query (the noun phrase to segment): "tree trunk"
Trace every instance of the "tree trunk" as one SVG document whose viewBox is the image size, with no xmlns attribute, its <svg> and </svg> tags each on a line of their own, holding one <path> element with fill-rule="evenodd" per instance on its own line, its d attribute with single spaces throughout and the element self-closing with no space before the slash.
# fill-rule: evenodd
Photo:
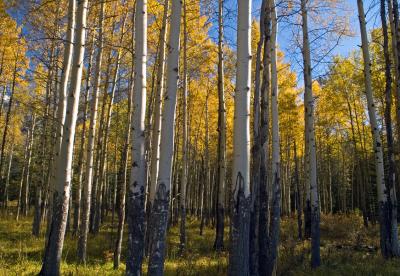
<svg viewBox="0 0 400 276">
<path fill-rule="evenodd" d="M 224 57 L 223 46 L 224 40 L 223 17 L 224 0 L 218 0 L 219 7 L 218 12 L 218 27 L 219 25 L 218 33 L 219 37 L 218 42 L 218 134 L 219 132 L 218 141 L 218 170 L 217 179 L 218 183 L 216 211 L 217 212 L 216 219 L 216 236 L 214 244 L 214 249 L 217 251 L 221 251 L 224 247 L 224 235 L 225 203 L 225 188 L 226 166 L 226 113 L 225 106 L 224 83 Z"/>
<path fill-rule="evenodd" d="M 154 203 L 159 165 L 159 148 L 160 144 L 161 122 L 161 112 L 164 84 L 165 60 L 167 27 L 168 15 L 169 0 L 165 0 L 164 5 L 164 9 L 162 25 L 159 38 L 160 46 L 159 46 L 156 88 L 155 98 L 154 115 L 151 143 L 151 161 L 149 191 L 147 211 L 147 220 L 146 247 L 148 253 L 151 246 L 152 238 L 151 236 L 152 232 L 151 215 L 152 207 Z"/>
<path fill-rule="evenodd" d="M 278 89 L 277 66 L 277 32 L 278 26 L 275 4 L 275 0 L 269 0 L 269 4 L 271 11 L 272 26 L 271 31 L 271 46 L 272 50 L 271 57 L 271 108 L 272 130 L 272 194 L 271 217 L 269 245 L 268 267 L 267 267 L 268 275 L 276 275 L 277 271 L 277 262 L 280 231 L 281 201 L 280 176 L 280 143 L 279 124 L 278 101 Z M 290 193 L 287 194 L 290 198 Z"/>
<path fill-rule="evenodd" d="M 265 15 L 267 11 L 267 0 L 263 0 L 262 2 L 260 14 L 260 38 L 257 46 L 255 72 L 255 83 L 253 109 L 253 138 L 252 159 L 252 175 L 251 173 L 252 181 L 251 192 L 252 194 L 250 226 L 250 246 L 249 250 L 250 258 L 250 275 L 258 275 L 259 269 L 258 265 L 259 261 L 259 223 L 260 201 L 259 192 L 260 188 L 260 176 L 261 150 L 262 150 L 260 130 L 260 99 L 261 101 L 260 94 L 261 73 L 262 49 L 265 41 L 265 30 L 267 21 Z"/>
<path fill-rule="evenodd" d="M 106 117 L 105 127 L 103 131 L 104 133 L 99 132 L 99 135 L 103 135 L 102 144 L 102 149 L 100 159 L 100 164 L 98 170 L 98 183 L 100 183 L 100 187 L 102 187 L 104 182 L 106 181 L 105 176 L 108 142 L 109 131 L 111 122 L 112 108 L 113 106 L 116 87 L 119 72 L 121 53 L 121 49 L 119 49 L 117 54 L 115 67 L 112 82 L 111 93 L 112 94 L 108 95 L 108 91 L 105 91 L 106 95 L 105 99 L 110 98 L 108 103 Z M 96 209 L 95 213 L 96 213 L 94 225 L 94 232 L 98 233 L 101 222 L 104 215 L 102 211 L 103 207 L 104 207 L 103 202 L 102 189 L 100 188 L 97 192 Z M 125 16 L 123 16 L 121 24 L 121 34 L 119 42 L 119 45 L 121 45 L 123 40 L 125 25 Z"/>
<path fill-rule="evenodd" d="M 266 275 L 267 273 L 268 252 L 269 234 L 269 193 L 268 169 L 269 153 L 269 119 L 270 121 L 269 114 L 270 113 L 269 106 L 270 80 L 271 48 L 271 10 L 268 0 L 265 2 L 264 37 L 263 73 L 261 91 L 261 117 L 259 134 L 260 136 L 260 168 L 259 185 L 258 190 L 260 203 L 259 220 L 259 228 L 258 232 L 259 238 L 259 262 L 258 266 L 260 275 Z"/>
<path fill-rule="evenodd" d="M 398 239 L 397 212 L 397 204 L 395 184 L 396 180 L 395 167 L 394 144 L 391 111 L 392 113 L 392 96 L 391 92 L 392 88 L 391 62 L 389 50 L 389 40 L 387 23 L 386 19 L 385 0 L 381 0 L 381 12 L 382 29 L 384 40 L 383 51 L 384 49 L 385 67 L 385 79 L 386 83 L 385 90 L 385 109 L 384 114 L 386 130 L 388 166 L 388 169 L 386 179 L 386 188 L 389 192 L 389 212 L 391 224 L 390 226 L 391 232 L 390 238 L 391 243 L 390 256 L 399 256 L 400 254 Z"/>
<path fill-rule="evenodd" d="M 183 89 L 182 93 L 183 111 L 183 121 L 182 154 L 182 171 L 180 187 L 179 205 L 180 219 L 180 254 L 183 254 L 186 246 L 186 188 L 187 184 L 188 162 L 188 158 L 187 154 L 188 148 L 188 113 L 187 103 L 188 91 L 188 87 L 187 80 L 188 82 L 187 71 L 187 38 L 188 40 L 187 31 L 187 4 L 185 0 L 183 2 L 183 37 L 184 35 L 183 44 Z"/>
<path fill-rule="evenodd" d="M 69 200 L 71 184 L 71 171 L 76 123 L 78 111 L 79 99 L 83 65 L 82 67 L 85 47 L 86 19 L 88 0 L 78 1 L 77 10 L 77 19 L 74 49 L 72 61 L 71 82 L 70 92 L 68 96 L 65 123 L 63 127 L 63 136 L 61 146 L 60 154 L 56 161 L 57 172 L 55 178 L 54 209 L 48 239 L 43 260 L 43 263 L 40 275 L 60 275 L 60 265 L 68 212 Z"/>
<path fill-rule="evenodd" d="M 11 88 L 11 94 L 9 100 L 8 107 L 5 120 L 5 125 L 2 138 L 0 157 L 0 193 L 1 191 L 0 197 L 1 203 L 4 203 L 5 197 L 5 182 L 3 185 L 3 175 L 2 175 L 4 163 L 5 155 L 5 146 L 7 142 L 7 139 L 8 129 L 10 126 L 11 112 L 13 104 L 13 101 L 16 83 L 17 73 L 17 67 L 18 63 L 19 53 L 17 52 L 15 56 L 15 59 L 13 72 L 13 76 Z"/>
<path fill-rule="evenodd" d="M 118 173 L 118 196 L 117 201 L 118 221 L 118 225 L 117 236 L 114 253 L 114 269 L 118 269 L 120 263 L 122 244 L 123 234 L 125 219 L 125 209 L 126 187 L 127 183 L 128 163 L 128 154 L 130 142 L 131 129 L 132 115 L 132 110 L 133 92 L 134 86 L 133 82 L 134 74 L 134 63 L 132 60 L 132 70 L 130 80 L 129 97 L 128 95 L 127 129 L 124 140 L 124 147 L 122 152 L 121 161 Z"/>
<path fill-rule="evenodd" d="M 36 125 L 36 118 L 35 114 L 32 114 L 32 119 L 31 130 L 28 145 L 28 149 L 26 159 L 25 168 L 23 176 L 22 185 L 23 190 L 22 193 L 21 206 L 21 210 L 22 214 L 26 216 L 28 211 L 29 197 L 29 186 L 30 176 L 31 164 L 33 148 L 34 138 L 34 133 Z"/>
<path fill-rule="evenodd" d="M 389 214 L 389 204 L 387 196 L 388 192 L 386 189 L 384 179 L 384 167 L 382 143 L 378 123 L 377 121 L 375 104 L 373 96 L 371 74 L 371 64 L 370 55 L 368 47 L 368 40 L 366 28 L 366 23 L 363 4 L 363 0 L 357 0 L 360 26 L 362 43 L 362 49 L 364 61 L 364 66 L 365 88 L 368 106 L 369 119 L 373 138 L 373 146 L 375 158 L 376 182 L 377 188 L 379 217 L 380 223 L 380 246 L 382 255 L 386 258 L 390 256 L 391 246 L 390 236 L 391 234 L 391 222 Z"/>
<path fill-rule="evenodd" d="M 126 266 L 126 275 L 141 275 L 142 271 L 142 263 L 144 254 L 145 214 L 144 206 L 146 182 L 147 178 L 146 173 L 146 151 L 145 146 L 146 142 L 145 135 L 146 93 L 146 73 L 147 51 L 147 0 L 137 0 L 136 4 L 135 19 L 135 54 L 134 93 L 132 127 L 132 166 L 127 201 L 128 213 L 127 211 L 128 233 L 128 248 Z"/>
<path fill-rule="evenodd" d="M 305 184 L 310 186 L 311 225 L 311 266 L 314 268 L 320 266 L 320 217 L 319 200 L 317 178 L 316 150 L 314 128 L 314 101 L 312 91 L 312 77 L 311 60 L 310 45 L 308 31 L 307 0 L 301 0 L 302 27 L 303 37 L 303 55 L 304 69 L 305 97 L 306 134 L 308 132 L 308 139 L 307 139 L 309 158 L 308 162 L 309 164 L 309 182 Z"/>
<path fill-rule="evenodd" d="M 297 150 L 296 146 L 296 142 L 294 139 L 294 150 L 293 148 L 294 154 L 295 172 L 294 179 L 296 188 L 296 199 L 295 199 L 297 211 L 298 234 L 299 241 L 303 239 L 302 230 L 302 201 L 300 187 L 299 173 L 298 166 Z"/>
<path fill-rule="evenodd" d="M 86 85 L 85 92 L 83 116 L 82 129 L 80 143 L 80 149 L 78 159 L 78 181 L 76 190 L 74 212 L 73 235 L 77 235 L 79 231 L 80 225 L 81 216 L 82 198 L 82 187 L 84 168 L 84 160 L 85 156 L 84 151 L 85 151 L 86 131 L 87 111 L 89 94 L 91 78 L 94 48 L 94 35 L 92 35 L 91 49 L 89 57 L 88 67 L 86 75 Z"/>
<path fill-rule="evenodd" d="M 251 35 L 251 0 L 238 2 L 238 20 L 237 37 L 238 41 L 237 58 L 237 70 L 236 83 L 234 121 L 233 170 L 232 177 L 232 202 L 231 229 L 229 263 L 228 271 L 229 275 L 240 275 L 244 276 L 249 275 L 249 247 L 250 203 L 251 199 L 250 192 L 250 135 L 249 131 L 250 127 L 250 119 L 248 115 L 250 111 L 251 62 L 251 51 L 250 47 Z"/>
<path fill-rule="evenodd" d="M 103 1 L 100 8 L 99 23 L 99 36 L 97 42 L 97 46 L 98 50 L 96 58 L 96 65 L 94 79 L 94 84 L 91 105 L 91 114 L 90 119 L 88 143 L 87 147 L 85 181 L 82 192 L 82 207 L 81 226 L 79 231 L 78 248 L 78 261 L 82 263 L 86 263 L 87 239 L 89 228 L 89 218 L 91 211 L 92 185 L 93 177 L 93 165 L 94 143 L 96 135 L 97 112 L 98 106 L 98 96 L 101 78 L 100 75 L 102 62 L 103 44 L 104 15 L 105 11 L 105 4 Z"/>
<path fill-rule="evenodd" d="M 10 180 L 11 169 L 13 161 L 14 153 L 14 143 L 11 147 L 10 153 L 9 154 L 9 158 L 7 170 L 6 177 L 5 188 L 5 192 L 4 207 L 7 211 L 8 203 L 8 191 Z"/>
<path fill-rule="evenodd" d="M 152 236 L 154 239 L 150 253 L 149 265 L 148 270 L 150 275 L 154 275 L 159 276 L 163 275 L 166 233 L 168 220 L 169 202 L 171 186 L 171 176 L 174 142 L 174 123 L 176 115 L 176 106 L 177 88 L 179 77 L 179 63 L 180 27 L 182 8 L 182 2 L 179 0 L 172 0 L 171 26 L 175 26 L 170 30 L 169 47 L 169 52 L 167 64 L 167 83 L 162 115 L 162 120 L 159 169 L 155 199 L 153 204 L 151 217 L 153 228 Z"/>
</svg>

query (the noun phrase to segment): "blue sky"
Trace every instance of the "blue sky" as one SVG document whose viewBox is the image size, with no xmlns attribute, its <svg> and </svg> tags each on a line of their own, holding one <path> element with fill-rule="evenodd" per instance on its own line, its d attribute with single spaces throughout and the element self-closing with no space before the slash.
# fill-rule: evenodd
<svg viewBox="0 0 400 276">
<path fill-rule="evenodd" d="M 350 29 L 354 35 L 350 37 L 342 37 L 338 46 L 333 51 L 330 55 L 337 55 L 348 56 L 350 52 L 359 48 L 360 43 L 361 43 L 358 18 L 357 0 L 346 0 L 346 10 L 343 10 L 343 16 L 346 12 L 350 16 L 349 21 Z M 236 26 L 237 22 L 236 20 L 237 0 L 225 0 L 225 34 L 226 42 L 235 48 L 236 38 Z M 364 0 L 364 8 L 366 12 L 367 26 L 368 30 L 375 28 L 380 26 L 379 5 L 377 0 Z M 289 58 L 286 50 L 290 47 L 291 31 L 281 29 L 278 35 L 278 42 L 281 48 L 287 55 L 286 60 L 292 63 L 293 69 L 301 73 L 301 69 L 292 58 Z M 257 20 L 259 19 L 259 12 L 261 4 L 261 0 L 253 0 L 252 17 Z M 217 26 L 213 25 L 211 32 L 211 36 L 214 36 Z M 323 66 L 315 74 L 323 74 L 324 69 Z M 301 59 L 299 56 L 294 58 L 299 62 Z"/>
</svg>

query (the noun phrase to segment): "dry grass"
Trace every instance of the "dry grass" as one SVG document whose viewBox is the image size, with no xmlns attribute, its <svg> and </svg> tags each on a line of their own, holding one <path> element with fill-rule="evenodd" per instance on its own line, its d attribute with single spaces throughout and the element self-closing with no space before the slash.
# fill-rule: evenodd
<svg viewBox="0 0 400 276">
<path fill-rule="evenodd" d="M 361 218 L 357 215 L 345 215 L 323 216 L 321 223 L 321 254 L 323 265 L 319 269 L 312 271 L 309 266 L 309 241 L 297 241 L 297 226 L 294 218 L 284 219 L 282 225 L 279 267 L 279 274 L 286 275 L 400 275 L 400 262 L 396 260 L 385 261 L 380 256 L 378 249 L 378 236 L 377 226 L 372 226 L 367 229 L 363 227 Z M 174 226 L 170 229 L 168 237 L 167 258 L 165 266 L 166 275 L 226 275 L 227 267 L 227 252 L 217 253 L 212 250 L 214 238 L 214 230 L 210 228 L 205 229 L 203 236 L 199 236 L 199 225 L 198 221 L 188 218 L 188 249 L 182 257 L 178 255 L 179 233 L 178 227 Z M 39 238 L 34 238 L 31 234 L 31 217 L 23 218 L 16 223 L 12 215 L 1 215 L 0 220 L 0 275 L 35 275 L 40 271 L 44 242 L 44 234 Z M 124 263 L 118 271 L 113 270 L 112 259 L 112 249 L 115 230 L 111 227 L 111 223 L 107 222 L 102 228 L 98 235 L 89 237 L 88 250 L 88 262 L 86 266 L 76 265 L 76 249 L 77 239 L 68 234 L 64 246 L 62 268 L 63 275 L 124 275 Z"/>
</svg>

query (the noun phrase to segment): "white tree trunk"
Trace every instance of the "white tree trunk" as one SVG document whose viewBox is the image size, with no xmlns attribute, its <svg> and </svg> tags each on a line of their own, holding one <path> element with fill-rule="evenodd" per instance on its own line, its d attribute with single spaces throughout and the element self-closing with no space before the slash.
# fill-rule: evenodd
<svg viewBox="0 0 400 276">
<path fill-rule="evenodd" d="M 163 275 L 165 247 L 165 242 L 168 219 L 169 201 L 171 186 L 172 163 L 174 147 L 174 137 L 176 109 L 177 88 L 179 78 L 180 28 L 182 9 L 182 0 L 172 0 L 171 26 L 169 42 L 169 53 L 167 63 L 167 83 L 162 115 L 162 123 L 161 134 L 160 151 L 159 172 L 157 182 L 157 187 L 152 212 L 151 222 L 154 228 L 152 235 L 154 241 L 150 250 L 150 257 L 148 270 L 150 275 Z"/>
<path fill-rule="evenodd" d="M 61 258 L 64 239 L 68 212 L 71 183 L 71 170 L 73 154 L 76 122 L 77 118 L 82 75 L 84 52 L 85 48 L 86 20 L 88 1 L 84 0 L 77 3 L 77 19 L 75 41 L 73 52 L 71 78 L 71 85 L 67 101 L 66 114 L 65 123 L 63 127 L 63 136 L 59 156 L 56 160 L 56 167 L 54 200 L 52 221 L 50 227 L 49 235 L 44 256 L 42 269 L 40 274 L 45 275 L 59 275 Z"/>
<path fill-rule="evenodd" d="M 146 97 L 147 86 L 146 88 L 147 36 L 147 0 L 137 0 L 136 4 L 135 19 L 135 39 L 134 88 L 134 98 L 132 128 L 132 166 L 127 199 L 127 203 L 128 241 L 128 248 L 126 266 L 126 275 L 141 275 L 144 252 L 144 237 L 145 231 L 144 218 L 144 209 L 146 182 L 147 177 L 145 144 L 146 146 L 145 131 Z"/>
<path fill-rule="evenodd" d="M 162 98 L 164 86 L 165 57 L 165 52 L 167 28 L 168 14 L 169 0 L 165 0 L 164 7 L 164 11 L 162 27 L 159 38 L 160 42 L 159 55 L 158 59 L 157 84 L 157 89 L 155 97 L 155 105 L 151 147 L 152 148 L 151 157 L 151 175 L 150 180 L 149 199 L 152 206 L 154 202 L 159 165 L 159 150 L 161 127 L 161 116 Z"/>
<path fill-rule="evenodd" d="M 91 104 L 91 110 L 88 143 L 87 148 L 86 163 L 85 182 L 82 193 L 82 208 L 81 227 L 79 232 L 78 247 L 78 256 L 79 262 L 84 263 L 86 262 L 87 237 L 89 229 L 89 217 L 91 210 L 91 197 L 93 177 L 93 166 L 94 148 L 96 133 L 98 102 L 98 98 L 101 76 L 100 77 L 102 63 L 103 43 L 104 14 L 105 12 L 105 4 L 103 1 L 100 8 L 99 23 L 99 34 L 97 42 L 97 51 L 94 83 Z"/>
<path fill-rule="evenodd" d="M 381 250 L 383 255 L 386 256 L 390 246 L 390 222 L 388 216 L 388 206 L 387 193 L 384 180 L 384 167 L 382 143 L 376 115 L 376 107 L 373 96 L 371 74 L 371 64 L 368 39 L 366 27 L 366 23 L 363 4 L 363 0 L 357 0 L 359 18 L 362 44 L 362 50 L 364 61 L 365 92 L 367 98 L 369 119 L 371 127 L 373 139 L 373 146 L 375 157 L 376 180 L 379 209 L 381 244 Z"/>
<path fill-rule="evenodd" d="M 318 190 L 317 181 L 317 167 L 315 138 L 314 127 L 314 100 L 312 92 L 312 77 L 310 45 L 308 30 L 307 0 L 302 0 L 301 3 L 302 24 L 303 40 L 303 52 L 305 97 L 305 120 L 306 127 L 305 131 L 308 136 L 306 140 L 308 148 L 308 155 L 309 183 L 305 184 L 310 186 L 311 220 L 311 264 L 313 268 L 320 266 L 320 230 L 319 223 L 320 219 Z"/>
<path fill-rule="evenodd" d="M 269 275 L 273 275 L 276 274 L 280 230 L 281 198 L 280 175 L 280 146 L 279 123 L 278 98 L 278 87 L 277 64 L 277 37 L 278 25 L 275 4 L 275 0 L 269 0 L 270 3 L 272 24 L 271 33 L 271 42 L 272 40 L 271 49 L 271 112 L 272 126 L 272 194 L 271 217 L 270 232 L 269 230 L 270 237 L 268 267 Z"/>
<path fill-rule="evenodd" d="M 232 193 L 232 212 L 231 247 L 229 257 L 229 275 L 249 275 L 249 235 L 250 213 L 250 110 L 251 64 L 251 0 L 242 0 L 238 2 L 237 53 L 237 66 L 234 119 L 233 152 Z"/>
</svg>

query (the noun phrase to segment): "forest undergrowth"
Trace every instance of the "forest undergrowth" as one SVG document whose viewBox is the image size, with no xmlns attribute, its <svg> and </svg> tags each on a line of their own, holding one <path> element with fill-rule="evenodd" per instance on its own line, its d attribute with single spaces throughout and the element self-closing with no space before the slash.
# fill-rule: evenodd
<svg viewBox="0 0 400 276">
<path fill-rule="evenodd" d="M 309 265 L 310 252 L 309 242 L 298 240 L 297 225 L 295 217 L 283 218 L 281 228 L 281 241 L 279 249 L 278 275 L 400 275 L 400 263 L 396 260 L 384 260 L 378 252 L 379 240 L 378 225 L 371 225 L 365 229 L 361 215 L 354 214 L 326 215 L 321 215 L 321 249 L 322 267 L 312 271 Z M 214 231 L 211 225 L 205 228 L 202 236 L 199 235 L 199 221 L 189 217 L 187 229 L 188 239 L 187 249 L 183 256 L 179 255 L 179 228 L 177 224 L 170 227 L 168 237 L 168 245 L 166 253 L 165 275 L 226 275 L 228 251 L 218 253 L 213 251 Z M 40 270 L 43 251 L 45 233 L 41 233 L 40 238 L 34 238 L 31 233 L 31 227 L 32 217 L 25 217 L 15 222 L 15 213 L 1 214 L 0 225 L 0 275 L 36 275 Z M 65 240 L 61 270 L 63 275 L 124 275 L 125 271 L 124 263 L 117 271 L 113 269 L 113 250 L 116 230 L 112 223 L 112 218 L 108 217 L 99 234 L 88 239 L 88 258 L 86 266 L 77 264 L 76 252 L 77 238 L 68 233 Z M 123 244 L 122 260 L 125 255 L 126 239 Z M 225 228 L 226 238 L 230 229 Z M 143 267 L 146 273 L 147 261 Z"/>
</svg>

